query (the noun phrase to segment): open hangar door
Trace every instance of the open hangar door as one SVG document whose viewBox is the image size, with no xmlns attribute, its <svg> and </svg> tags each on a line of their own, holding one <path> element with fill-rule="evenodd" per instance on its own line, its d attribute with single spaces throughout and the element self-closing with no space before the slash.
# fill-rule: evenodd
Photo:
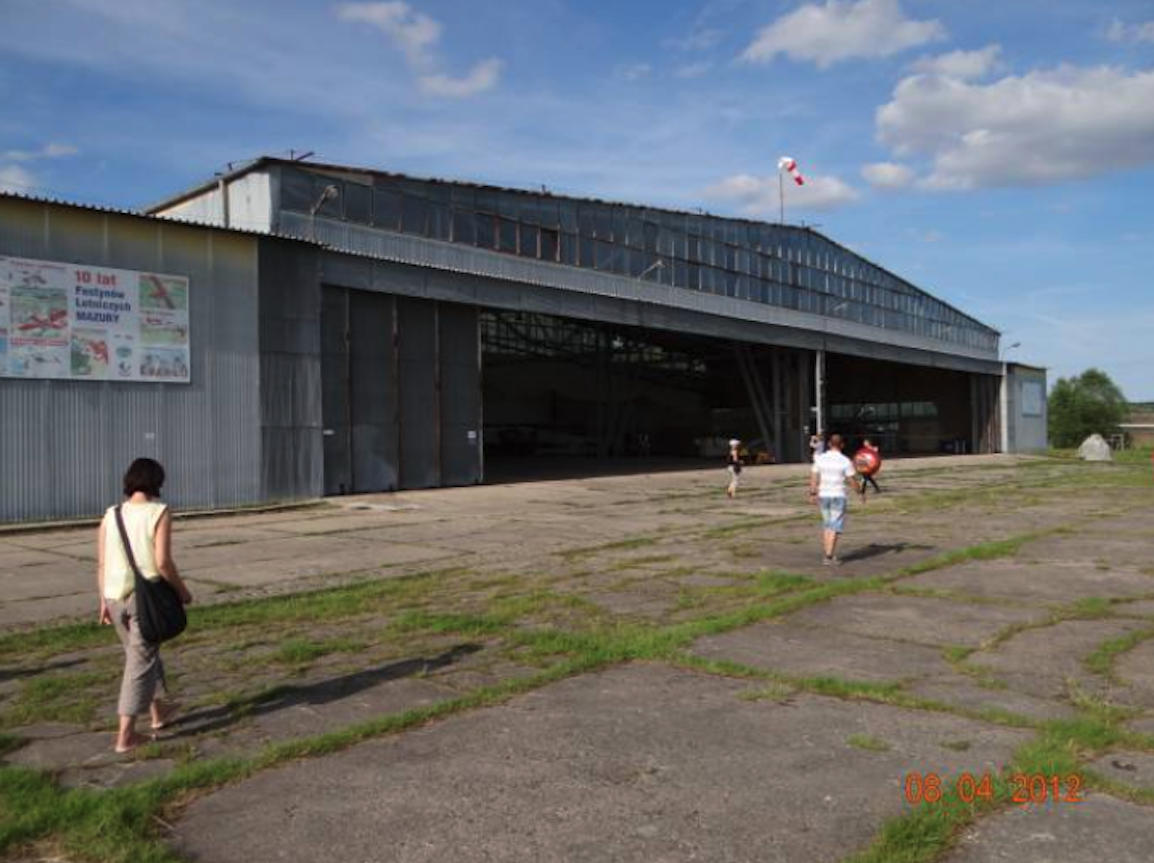
<svg viewBox="0 0 1154 863">
<path fill-rule="evenodd" d="M 962 454 L 993 451 L 997 377 L 934 367 L 914 365 L 828 353 L 826 359 L 824 390 L 825 431 L 844 436 L 852 452 L 866 436 L 886 454 L 896 455 Z"/>
<path fill-rule="evenodd" d="M 579 320 L 529 312 L 481 309 L 480 316 L 483 375 L 484 452 L 486 481 L 600 473 L 621 473 L 720 464 L 728 438 L 737 437 L 747 443 L 753 456 L 769 461 L 795 461 L 801 457 L 807 401 L 811 361 L 804 352 L 743 344 L 685 333 Z"/>
</svg>

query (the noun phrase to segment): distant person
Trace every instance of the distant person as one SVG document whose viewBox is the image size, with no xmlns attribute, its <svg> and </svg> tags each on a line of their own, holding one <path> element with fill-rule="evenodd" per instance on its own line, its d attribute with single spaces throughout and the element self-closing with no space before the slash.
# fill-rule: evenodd
<svg viewBox="0 0 1154 863">
<path fill-rule="evenodd" d="M 872 485 L 876 493 L 880 494 L 882 490 L 876 481 L 875 476 L 880 467 L 880 450 L 872 444 L 869 438 L 865 438 L 862 443 L 854 458 L 854 462 L 862 481 L 861 490 L 863 498 L 867 490 L 866 484 Z M 862 470 L 863 465 L 867 465 L 871 462 L 876 466 Z M 863 463 L 859 463 L 859 457 L 864 456 Z"/>
<path fill-rule="evenodd" d="M 141 635 L 136 617 L 133 573 L 116 520 L 115 507 L 109 507 L 98 530 L 97 578 L 100 595 L 99 622 L 114 626 L 125 652 L 125 664 L 118 705 L 119 723 L 115 749 L 122 754 L 151 739 L 136 732 L 137 717 L 149 712 L 153 731 L 160 730 L 172 720 L 177 706 L 162 700 L 167 696 L 165 674 L 158 644 L 146 642 Z M 153 459 L 139 458 L 130 465 L 123 479 L 124 500 L 121 513 L 137 566 L 144 577 L 150 579 L 164 578 L 171 583 L 185 604 L 192 603 L 192 597 L 181 577 L 172 556 L 172 518 L 169 509 L 159 498 L 165 478 L 163 467 Z"/>
<path fill-rule="evenodd" d="M 736 497 L 738 487 L 740 483 L 740 477 L 743 467 L 743 463 L 740 451 L 740 441 L 732 438 L 729 442 L 729 448 L 726 459 L 727 467 L 730 479 L 727 489 L 727 495 L 731 500 Z"/>
<path fill-rule="evenodd" d="M 825 452 L 826 448 L 824 438 L 819 434 L 812 434 L 809 441 L 809 446 L 811 450 L 811 460 L 814 461 Z"/>
<path fill-rule="evenodd" d="M 841 562 L 836 553 L 838 539 L 844 528 L 847 505 L 846 480 L 851 480 L 857 488 L 859 483 L 857 472 L 852 462 L 842 454 L 842 438 L 838 433 L 830 437 L 827 451 L 816 457 L 812 466 L 809 493 L 811 501 L 818 504 L 823 520 L 823 564 L 828 565 L 837 565 Z"/>
</svg>

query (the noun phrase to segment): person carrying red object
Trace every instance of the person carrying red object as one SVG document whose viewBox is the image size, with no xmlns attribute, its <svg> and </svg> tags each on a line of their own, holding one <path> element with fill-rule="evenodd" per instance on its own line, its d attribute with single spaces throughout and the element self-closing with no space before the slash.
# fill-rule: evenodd
<svg viewBox="0 0 1154 863">
<path fill-rule="evenodd" d="M 879 449 L 866 438 L 854 456 L 853 461 L 861 480 L 860 485 L 861 494 L 864 500 L 867 490 L 867 484 L 872 485 L 875 491 L 880 494 L 881 490 L 875 478 L 876 473 L 880 471 L 882 463 Z"/>
</svg>

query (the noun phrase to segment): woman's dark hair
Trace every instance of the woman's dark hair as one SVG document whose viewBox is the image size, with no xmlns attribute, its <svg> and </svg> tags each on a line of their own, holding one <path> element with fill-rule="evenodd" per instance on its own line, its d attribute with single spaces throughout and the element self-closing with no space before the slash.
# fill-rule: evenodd
<svg viewBox="0 0 1154 863">
<path fill-rule="evenodd" d="M 148 458 L 138 458 L 129 467 L 124 476 L 123 483 L 123 490 L 126 498 L 137 492 L 142 492 L 151 497 L 158 497 L 165 480 L 165 473 L 163 467 L 155 460 Z"/>
</svg>

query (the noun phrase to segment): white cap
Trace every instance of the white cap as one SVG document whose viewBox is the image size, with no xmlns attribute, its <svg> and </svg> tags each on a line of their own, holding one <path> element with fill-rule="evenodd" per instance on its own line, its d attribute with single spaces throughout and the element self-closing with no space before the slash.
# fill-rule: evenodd
<svg viewBox="0 0 1154 863">
<path fill-rule="evenodd" d="M 736 439 L 731 439 L 729 442 L 729 446 L 732 447 L 738 446 L 740 444 L 740 440 Z"/>
</svg>

